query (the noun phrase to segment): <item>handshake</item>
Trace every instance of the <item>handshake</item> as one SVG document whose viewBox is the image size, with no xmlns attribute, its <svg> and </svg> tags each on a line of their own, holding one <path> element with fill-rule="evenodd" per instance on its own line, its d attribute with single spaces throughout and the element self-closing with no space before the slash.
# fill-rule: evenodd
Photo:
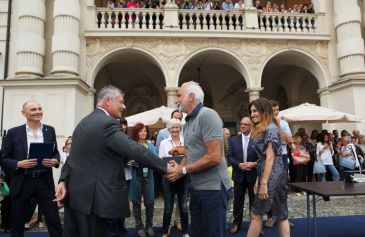
<svg viewBox="0 0 365 237">
<path fill-rule="evenodd" d="M 182 165 L 179 164 L 175 161 L 174 160 L 170 160 L 167 164 L 167 172 L 165 175 L 165 179 L 166 177 L 169 181 L 174 182 L 179 179 L 184 175 L 182 171 Z M 182 146 L 179 146 L 172 148 L 168 153 L 173 156 L 184 155 L 185 155 L 185 148 Z"/>
</svg>

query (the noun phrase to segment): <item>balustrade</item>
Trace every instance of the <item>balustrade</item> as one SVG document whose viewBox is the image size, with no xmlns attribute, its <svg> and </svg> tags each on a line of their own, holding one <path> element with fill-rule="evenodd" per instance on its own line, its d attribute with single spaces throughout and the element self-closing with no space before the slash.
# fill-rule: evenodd
<svg viewBox="0 0 365 237">
<path fill-rule="evenodd" d="M 316 14 L 282 13 L 273 13 L 257 12 L 257 18 L 252 19 L 258 21 L 258 28 L 246 27 L 246 22 L 245 11 L 231 11 L 229 12 L 221 10 L 194 10 L 176 9 L 177 23 L 165 22 L 165 9 L 142 9 L 120 8 L 111 9 L 107 8 L 98 8 L 96 11 L 96 27 L 100 29 L 143 30 L 157 30 L 192 31 L 219 31 L 232 32 L 236 31 L 265 32 L 294 33 L 304 33 L 309 34 L 324 33 L 325 27 L 319 24 L 324 24 L 323 19 L 324 15 Z"/>
<path fill-rule="evenodd" d="M 231 11 L 231 12 L 215 10 L 214 11 L 196 10 L 180 10 L 178 15 L 179 19 L 179 28 L 182 30 L 187 30 L 200 31 L 205 30 L 210 31 L 214 30 L 215 31 L 241 31 L 245 29 L 244 26 L 245 25 L 243 11 Z"/>
<path fill-rule="evenodd" d="M 258 14 L 259 27 L 260 31 L 273 32 L 286 32 L 309 33 L 317 33 L 318 31 L 317 23 L 317 19 L 315 14 L 308 14 L 286 13 L 266 13 L 262 12 Z"/>
<path fill-rule="evenodd" d="M 164 14 L 163 10 L 159 9 L 143 9 L 121 8 L 112 9 L 106 8 L 101 8 L 97 10 L 96 20 L 96 24 L 97 28 L 104 29 L 131 29 L 138 30 L 159 29 L 163 29 L 164 21 Z"/>
</svg>

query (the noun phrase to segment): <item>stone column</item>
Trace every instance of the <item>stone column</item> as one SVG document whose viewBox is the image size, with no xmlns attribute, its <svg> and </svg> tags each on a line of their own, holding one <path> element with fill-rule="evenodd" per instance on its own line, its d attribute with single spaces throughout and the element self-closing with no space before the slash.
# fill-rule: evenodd
<svg viewBox="0 0 365 237">
<path fill-rule="evenodd" d="M 361 31 L 361 12 L 357 0 L 334 0 L 334 25 L 336 30 L 337 38 L 337 57 L 339 61 L 340 66 L 340 70 L 341 78 L 348 75 L 361 74 L 365 74 L 365 66 L 364 57 L 365 53 L 364 48 L 364 42 L 362 38 Z"/>
<path fill-rule="evenodd" d="M 257 99 L 260 98 L 260 91 L 264 90 L 262 89 L 264 88 L 249 88 L 244 91 L 247 93 L 249 93 L 249 102 L 253 102 L 252 101 Z"/>
<path fill-rule="evenodd" d="M 177 109 L 177 105 L 176 103 L 177 97 L 178 87 L 165 87 L 165 89 L 167 96 L 167 107 L 175 109 Z"/>
<path fill-rule="evenodd" d="M 32 77 L 33 76 L 43 76 L 43 63 L 45 52 L 45 40 L 44 36 L 46 15 L 46 11 L 45 0 L 19 0 L 17 6 L 19 10 L 18 22 L 19 28 L 19 33 L 16 40 L 16 56 L 17 64 L 15 74 L 18 76 Z"/>
<path fill-rule="evenodd" d="M 246 0 L 244 1 L 245 5 L 244 16 L 246 24 L 246 28 L 249 29 L 258 29 L 258 14 L 257 10 L 253 5 L 253 1 L 251 0 Z"/>
<path fill-rule="evenodd" d="M 164 28 L 169 30 L 172 29 L 178 29 L 179 27 L 179 23 L 178 18 L 179 20 L 178 12 L 179 8 L 178 7 L 175 3 L 175 0 L 167 0 L 167 1 L 164 8 Z"/>
<path fill-rule="evenodd" d="M 55 0 L 54 7 L 54 34 L 52 38 L 52 47 L 53 63 L 52 74 L 55 75 L 69 76 L 74 77 L 75 75 L 79 75 L 79 71 L 78 64 L 79 66 L 80 43 L 79 33 L 80 21 L 80 7 L 79 0 Z"/>
<path fill-rule="evenodd" d="M 245 8 L 248 9 L 252 8 L 253 6 L 253 0 L 244 0 Z"/>
</svg>

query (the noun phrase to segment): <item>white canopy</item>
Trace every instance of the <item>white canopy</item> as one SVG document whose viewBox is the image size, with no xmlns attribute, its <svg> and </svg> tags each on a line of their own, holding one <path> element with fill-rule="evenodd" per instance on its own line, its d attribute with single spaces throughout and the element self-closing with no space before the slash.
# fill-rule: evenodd
<svg viewBox="0 0 365 237">
<path fill-rule="evenodd" d="M 304 123 L 302 122 L 311 123 L 336 123 L 357 122 L 362 122 L 363 118 L 358 116 L 338 111 L 324 107 L 318 106 L 314 104 L 304 103 L 303 104 L 284 110 L 279 113 L 279 117 L 291 123 Z"/>
<path fill-rule="evenodd" d="M 168 107 L 162 106 L 157 108 L 150 110 L 137 114 L 127 117 L 126 116 L 127 123 L 128 121 L 128 126 L 132 127 L 136 124 L 138 123 L 142 123 L 146 125 L 153 125 L 161 121 L 164 123 L 166 123 L 170 120 L 171 116 L 171 114 L 174 109 Z M 185 118 L 186 114 L 184 112 L 184 118 Z M 184 119 L 183 118 L 182 122 L 186 121 Z"/>
</svg>

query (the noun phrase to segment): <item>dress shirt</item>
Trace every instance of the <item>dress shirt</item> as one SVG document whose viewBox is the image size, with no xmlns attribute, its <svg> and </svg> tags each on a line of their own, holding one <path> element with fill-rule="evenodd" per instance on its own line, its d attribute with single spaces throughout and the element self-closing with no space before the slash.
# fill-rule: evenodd
<svg viewBox="0 0 365 237">
<path fill-rule="evenodd" d="M 27 143 L 28 153 L 29 155 L 29 151 L 30 143 L 42 143 L 44 142 L 43 131 L 43 126 L 41 123 L 41 126 L 37 129 L 36 134 L 36 136 L 34 136 L 32 128 L 29 127 L 27 123 L 26 122 L 26 127 Z"/>
<path fill-rule="evenodd" d="M 242 135 L 242 140 L 243 156 L 243 162 L 247 162 L 247 153 L 248 145 L 250 137 L 251 134 L 250 134 L 246 136 L 243 133 Z"/>
<path fill-rule="evenodd" d="M 104 109 L 100 107 L 96 107 L 99 109 L 103 111 L 106 115 L 110 117 L 110 114 Z"/>
</svg>

